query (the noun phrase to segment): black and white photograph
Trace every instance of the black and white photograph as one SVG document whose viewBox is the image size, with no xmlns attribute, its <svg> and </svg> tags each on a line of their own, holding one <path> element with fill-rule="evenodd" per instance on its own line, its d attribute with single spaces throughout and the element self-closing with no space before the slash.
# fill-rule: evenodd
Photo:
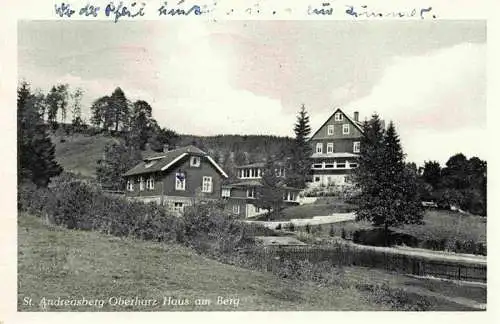
<svg viewBox="0 0 500 324">
<path fill-rule="evenodd" d="M 311 311 L 487 311 L 487 153 L 493 139 L 487 140 L 487 24 L 485 20 L 228 20 L 87 21 L 50 19 L 17 21 L 17 312 L 176 312 Z"/>
</svg>

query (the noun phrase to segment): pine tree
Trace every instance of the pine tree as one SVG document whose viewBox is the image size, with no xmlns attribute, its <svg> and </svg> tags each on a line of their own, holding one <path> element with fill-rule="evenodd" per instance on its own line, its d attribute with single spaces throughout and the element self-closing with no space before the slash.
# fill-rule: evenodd
<svg viewBox="0 0 500 324">
<path fill-rule="evenodd" d="M 50 178 L 58 175 L 62 172 L 62 168 L 55 160 L 55 147 L 51 141 L 40 113 L 39 105 L 37 102 L 40 98 L 30 92 L 29 85 L 24 81 L 18 88 L 18 117 L 18 182 L 29 180 L 40 187 L 45 187 L 50 183 Z"/>
<path fill-rule="evenodd" d="M 270 157 L 268 157 L 265 165 L 262 172 L 261 186 L 257 188 L 256 195 L 255 206 L 260 208 L 265 209 L 270 213 L 279 213 L 283 202 L 283 194 L 280 183 L 280 179 L 276 175 L 275 171 L 277 166 Z"/>
<path fill-rule="evenodd" d="M 309 117 L 303 104 L 297 117 L 297 121 L 294 127 L 294 131 L 296 136 L 294 143 L 291 149 L 291 161 L 290 170 L 287 181 L 288 185 L 299 188 L 305 188 L 307 178 L 310 172 L 310 157 L 312 153 L 312 149 L 308 142 L 311 131 Z"/>
<path fill-rule="evenodd" d="M 116 133 L 119 129 L 120 125 L 123 126 L 127 124 L 129 116 L 129 102 L 126 97 L 124 91 L 119 87 L 117 87 L 112 94 L 109 101 L 114 123 L 114 130 Z"/>
<path fill-rule="evenodd" d="M 365 123 L 364 130 L 366 137 L 362 143 L 358 170 L 355 173 L 358 184 L 361 189 L 357 214 L 357 219 L 367 219 L 375 226 L 383 226 L 385 232 L 386 246 L 388 242 L 388 227 L 420 222 L 423 216 L 422 206 L 419 198 L 416 173 L 405 164 L 405 157 L 401 145 L 399 137 L 396 132 L 394 124 L 390 122 L 387 131 L 383 131 L 378 115 L 374 115 L 370 122 Z"/>
</svg>

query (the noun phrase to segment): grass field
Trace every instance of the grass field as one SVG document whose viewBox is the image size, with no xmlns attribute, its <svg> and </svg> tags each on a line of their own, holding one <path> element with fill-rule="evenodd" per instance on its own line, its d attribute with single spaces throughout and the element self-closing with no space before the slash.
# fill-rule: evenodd
<svg viewBox="0 0 500 324">
<path fill-rule="evenodd" d="M 478 216 L 463 214 L 451 211 L 435 210 L 427 210 L 424 215 L 424 224 L 420 225 L 415 224 L 405 225 L 399 228 L 392 228 L 392 230 L 409 234 L 423 240 L 430 239 L 436 239 L 457 240 L 466 241 L 471 240 L 477 242 L 486 242 L 486 218 Z M 335 236 L 341 236 L 342 228 L 349 238 L 354 231 L 361 229 L 371 229 L 371 224 L 366 221 L 357 221 L 324 225 L 318 226 L 320 230 L 316 229 L 312 230 L 316 235 L 329 236 L 332 228 Z"/>
<path fill-rule="evenodd" d="M 26 215 L 19 215 L 18 291 L 19 311 L 41 311 L 40 302 L 44 298 L 82 298 L 107 300 L 111 297 L 154 299 L 159 301 L 159 306 L 112 306 L 107 303 L 101 308 L 86 306 L 48 307 L 47 310 L 72 311 L 118 311 L 131 310 L 135 311 L 202 310 L 237 311 L 250 310 L 379 310 L 388 308 L 367 300 L 365 294 L 353 288 L 323 287 L 310 283 L 280 279 L 271 274 L 248 270 L 216 262 L 198 255 L 185 247 L 117 238 L 90 232 L 69 231 L 43 224 L 40 219 Z M 193 304 L 195 299 L 210 299 L 213 304 L 206 306 L 162 306 L 164 297 L 175 299 L 189 299 Z M 239 299 L 239 305 L 216 305 L 219 297 Z M 32 307 L 22 304 L 24 297 L 33 298 Z"/>
<path fill-rule="evenodd" d="M 196 254 L 190 249 L 178 245 L 154 243 L 113 237 L 92 232 L 72 231 L 45 224 L 39 218 L 21 214 L 18 223 L 18 307 L 20 311 L 182 311 L 307 310 L 390 310 L 390 302 L 369 290 L 371 285 L 385 283 L 391 287 L 405 290 L 410 300 L 426 300 L 431 310 L 476 310 L 478 304 L 486 303 L 486 289 L 482 287 L 464 287 L 449 283 L 432 283 L 428 280 L 398 276 L 381 271 L 356 267 L 346 267 L 342 272 L 343 285 L 326 287 L 310 282 L 281 279 L 271 274 L 248 270 L 220 263 Z M 50 306 L 42 307 L 41 302 L 59 298 L 74 299 L 103 300 L 103 307 L 89 306 Z M 110 297 L 133 300 L 137 297 L 142 300 L 157 300 L 158 305 L 113 305 L 118 299 L 109 300 Z M 182 306 L 168 305 L 169 296 L 171 300 L 189 300 L 191 304 Z M 232 304 L 216 304 L 219 298 L 233 299 Z M 194 305 L 196 299 L 212 301 L 209 305 Z M 31 298 L 31 305 L 25 305 L 26 298 Z"/>
<path fill-rule="evenodd" d="M 96 168 L 98 159 L 101 159 L 106 145 L 107 144 L 115 142 L 116 140 L 110 137 L 106 137 L 102 135 L 86 136 L 80 134 L 76 134 L 72 136 L 64 136 L 64 142 L 60 141 L 61 137 L 55 136 L 51 137 L 53 142 L 56 146 L 56 160 L 62 165 L 66 171 L 70 171 L 74 173 L 79 173 L 84 176 L 89 177 L 95 177 Z"/>
<path fill-rule="evenodd" d="M 401 230 L 401 231 L 417 237 L 426 238 L 435 238 L 454 239 L 466 241 L 467 240 L 472 240 L 478 242 L 486 242 L 486 218 L 484 217 L 458 213 L 458 212 L 438 210 L 428 210 L 425 214 L 424 219 L 425 225 L 405 225 Z"/>
</svg>

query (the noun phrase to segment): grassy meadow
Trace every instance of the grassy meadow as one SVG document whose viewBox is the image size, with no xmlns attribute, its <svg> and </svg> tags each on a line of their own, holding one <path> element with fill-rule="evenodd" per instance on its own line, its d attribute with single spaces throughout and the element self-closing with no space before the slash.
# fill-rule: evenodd
<svg viewBox="0 0 500 324">
<path fill-rule="evenodd" d="M 70 136 L 64 136 L 64 141 L 61 141 L 62 137 L 58 136 L 53 136 L 52 141 L 56 146 L 56 159 L 66 171 L 70 171 L 74 173 L 78 173 L 86 177 L 95 177 L 95 175 L 97 164 L 97 160 L 101 159 L 106 145 L 118 140 L 102 135 L 87 136 L 80 134 L 75 134 Z"/>
<path fill-rule="evenodd" d="M 249 270 L 217 262 L 197 254 L 192 250 L 176 244 L 156 243 L 110 236 L 92 232 L 69 230 L 47 224 L 42 219 L 26 214 L 20 214 L 18 220 L 18 311 L 234 311 L 257 310 L 263 311 L 340 310 L 385 310 L 404 309 L 403 303 L 425 303 L 427 310 L 478 310 L 486 301 L 486 287 L 468 287 L 446 282 L 431 282 L 427 279 L 400 276 L 376 270 L 357 267 L 347 267 L 339 270 L 339 285 L 327 286 L 307 281 L 282 279 L 272 274 Z M 52 306 L 41 302 L 59 298 L 104 300 L 103 306 Z M 110 305 L 109 297 L 128 299 L 156 300 L 158 305 Z M 388 290 L 373 288 L 380 284 L 403 291 L 403 296 L 394 301 Z M 191 304 L 181 306 L 168 304 L 169 300 L 189 300 Z M 225 305 L 216 303 L 222 298 L 227 301 Z M 195 305 L 196 299 L 204 305 Z M 31 297 L 31 305 L 25 301 Z"/>
</svg>

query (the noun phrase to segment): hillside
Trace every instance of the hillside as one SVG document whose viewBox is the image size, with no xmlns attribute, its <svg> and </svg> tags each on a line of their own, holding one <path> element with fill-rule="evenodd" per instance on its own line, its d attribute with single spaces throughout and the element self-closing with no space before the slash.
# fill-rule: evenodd
<svg viewBox="0 0 500 324">
<path fill-rule="evenodd" d="M 202 149 L 210 153 L 217 161 L 222 162 L 229 157 L 237 165 L 263 160 L 269 155 L 277 155 L 287 151 L 292 142 L 292 138 L 274 136 L 248 135 L 223 135 L 206 137 L 190 135 L 180 135 L 177 145 L 182 146 L 193 144 Z M 75 173 L 79 173 L 86 177 L 95 177 L 95 171 L 98 159 L 102 158 L 105 146 L 119 139 L 101 134 L 89 136 L 89 135 L 76 134 L 68 136 L 54 135 L 50 137 L 56 146 L 56 159 L 63 166 L 65 170 Z"/>
<path fill-rule="evenodd" d="M 118 140 L 116 139 L 102 135 L 86 136 L 78 134 L 70 136 L 52 136 L 51 138 L 56 147 L 56 159 L 63 167 L 65 171 L 69 171 L 74 173 L 78 173 L 86 177 L 95 177 L 96 168 L 98 159 L 102 158 L 105 146 Z"/>
</svg>

